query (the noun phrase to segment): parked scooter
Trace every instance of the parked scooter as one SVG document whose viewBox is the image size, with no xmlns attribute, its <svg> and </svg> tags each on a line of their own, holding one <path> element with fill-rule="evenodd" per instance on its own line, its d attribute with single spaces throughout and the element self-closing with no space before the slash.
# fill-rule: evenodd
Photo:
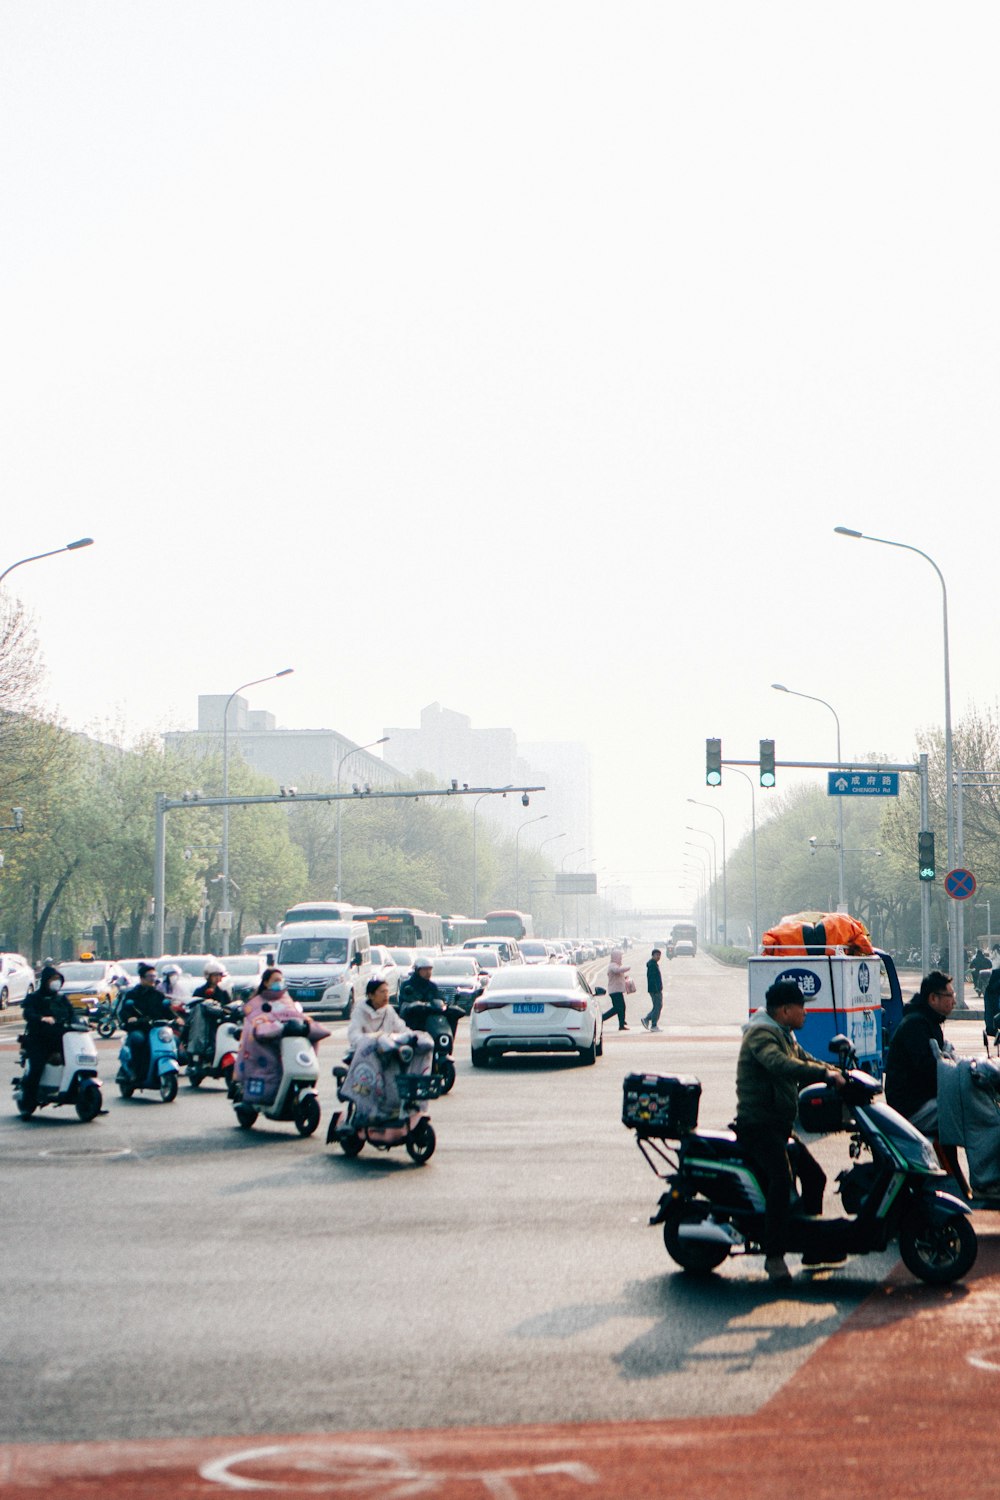
<svg viewBox="0 0 1000 1500">
<path fill-rule="evenodd" d="M 452 1054 L 458 1022 L 466 1017 L 466 1013 L 460 1006 L 439 1001 L 414 1001 L 402 1004 L 400 1016 L 411 1029 L 427 1033 L 434 1040 L 434 1053 L 432 1063 L 432 1073 L 442 1079 L 441 1093 L 449 1093 L 453 1087 L 456 1079 L 456 1070 Z"/>
<path fill-rule="evenodd" d="M 53 1053 L 45 1065 L 38 1084 L 36 1104 L 25 1107 L 23 1096 L 23 1073 L 13 1079 L 14 1099 L 22 1119 L 30 1118 L 35 1109 L 50 1105 L 73 1104 L 81 1121 L 90 1122 L 102 1111 L 103 1097 L 97 1070 L 97 1050 L 88 1025 L 83 1021 L 76 1021 L 61 1037 L 61 1054 Z M 23 1035 L 18 1039 L 22 1047 L 19 1060 L 22 1070 L 26 1067 L 27 1058 L 23 1049 L 24 1039 Z"/>
<path fill-rule="evenodd" d="M 137 1090 L 157 1090 L 163 1102 L 171 1102 L 177 1095 L 179 1067 L 178 1049 L 174 1026 L 166 1021 L 156 1021 L 150 1024 L 147 1036 L 148 1052 L 147 1065 L 141 1077 L 137 1073 L 132 1050 L 132 1042 L 139 1028 L 133 1028 L 128 1031 L 119 1053 L 119 1069 L 116 1080 L 121 1096 L 127 1099 Z"/>
<path fill-rule="evenodd" d="M 327 1144 L 336 1142 L 347 1157 L 357 1157 L 367 1143 L 385 1152 L 401 1144 L 415 1163 L 421 1166 L 431 1158 L 436 1146 L 436 1136 L 424 1103 L 446 1091 L 443 1075 L 430 1072 L 410 1071 L 415 1061 L 424 1058 L 434 1044 L 429 1036 L 422 1040 L 409 1033 L 396 1033 L 370 1039 L 378 1056 L 378 1062 L 390 1077 L 397 1104 L 382 1114 L 363 1113 L 343 1089 L 350 1069 L 344 1064 L 333 1067 L 339 1098 L 346 1108 L 332 1117 L 327 1134 Z"/>
<path fill-rule="evenodd" d="M 205 1078 L 225 1080 L 228 1088 L 232 1084 L 235 1062 L 241 1034 L 242 1007 L 235 1005 L 220 1005 L 208 1000 L 199 1000 L 189 1005 L 186 1078 L 192 1087 L 198 1088 Z"/>
<path fill-rule="evenodd" d="M 821 1082 L 807 1086 L 799 1095 L 799 1122 L 804 1130 L 815 1133 L 851 1132 L 850 1155 L 856 1164 L 838 1176 L 838 1189 L 847 1219 L 791 1217 L 787 1250 L 835 1262 L 852 1255 L 883 1251 L 898 1237 L 900 1255 L 910 1272 L 927 1283 L 944 1284 L 961 1279 L 975 1262 L 978 1245 L 968 1203 L 941 1188 L 948 1180 L 929 1141 L 895 1110 L 875 1101 L 882 1085 L 850 1065 L 856 1060 L 847 1037 L 837 1036 L 829 1043 L 847 1080 L 842 1090 Z M 762 1254 L 765 1193 L 755 1167 L 731 1131 L 696 1130 L 699 1084 L 696 1079 L 632 1074 L 624 1080 L 623 1122 L 636 1133 L 637 1143 L 651 1168 L 668 1184 L 650 1224 L 661 1224 L 668 1255 L 688 1272 L 708 1273 L 732 1254 Z M 872 1160 L 859 1160 L 865 1150 Z"/>
<path fill-rule="evenodd" d="M 230 1085 L 230 1096 L 233 1100 L 238 1124 L 245 1129 L 252 1128 L 259 1115 L 271 1120 L 292 1121 L 301 1136 L 310 1136 L 320 1124 L 321 1112 L 316 1086 L 319 1076 L 318 1058 L 309 1034 L 309 1021 L 304 1018 L 285 1020 L 279 1044 L 281 1067 L 281 1074 L 276 1093 L 268 1103 L 262 1101 L 262 1079 L 252 1078 L 245 1088 L 235 1081 Z"/>
</svg>

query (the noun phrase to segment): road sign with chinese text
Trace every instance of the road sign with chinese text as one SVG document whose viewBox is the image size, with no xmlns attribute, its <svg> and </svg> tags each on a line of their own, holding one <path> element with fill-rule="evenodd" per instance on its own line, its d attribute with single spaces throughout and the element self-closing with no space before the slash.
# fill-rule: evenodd
<svg viewBox="0 0 1000 1500">
<path fill-rule="evenodd" d="M 828 771 L 828 796 L 899 796 L 899 773 L 874 770 Z"/>
</svg>

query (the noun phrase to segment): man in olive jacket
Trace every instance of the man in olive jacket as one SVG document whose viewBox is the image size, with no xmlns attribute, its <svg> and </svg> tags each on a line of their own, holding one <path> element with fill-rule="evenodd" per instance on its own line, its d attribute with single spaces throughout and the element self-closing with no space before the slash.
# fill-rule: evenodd
<svg viewBox="0 0 1000 1500">
<path fill-rule="evenodd" d="M 736 1088 L 737 1094 L 736 1134 L 760 1174 L 765 1192 L 765 1219 L 763 1239 L 766 1272 L 771 1280 L 782 1281 L 790 1278 L 784 1256 L 795 1176 L 801 1182 L 801 1211 L 806 1214 L 820 1214 L 827 1177 L 802 1142 L 788 1140 L 796 1115 L 799 1088 L 811 1082 L 828 1081 L 843 1087 L 842 1073 L 808 1054 L 797 1042 L 793 1031 L 805 1021 L 805 999 L 795 982 L 784 980 L 773 984 L 765 994 L 766 1011 L 755 1013 L 744 1028 L 737 1066 Z M 813 1262 L 804 1257 L 804 1263 L 829 1263 L 828 1259 Z"/>
</svg>

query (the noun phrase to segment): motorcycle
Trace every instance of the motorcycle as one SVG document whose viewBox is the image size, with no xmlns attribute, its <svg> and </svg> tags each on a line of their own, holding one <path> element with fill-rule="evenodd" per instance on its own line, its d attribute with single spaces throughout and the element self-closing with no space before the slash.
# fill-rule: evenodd
<svg viewBox="0 0 1000 1500">
<path fill-rule="evenodd" d="M 238 1006 L 213 1004 L 210 1000 L 195 1001 L 189 1008 L 186 1076 L 191 1087 L 198 1088 L 206 1078 L 223 1080 L 231 1087 L 241 1032 L 242 1008 Z"/>
<path fill-rule="evenodd" d="M 132 1050 L 132 1042 L 138 1028 L 133 1028 L 128 1031 L 119 1053 L 119 1069 L 116 1080 L 121 1096 L 128 1100 L 136 1090 L 157 1090 L 164 1103 L 174 1101 L 178 1090 L 179 1059 L 177 1041 L 173 1024 L 167 1021 L 152 1022 L 148 1031 L 148 1062 L 141 1076 L 137 1072 Z"/>
<path fill-rule="evenodd" d="M 290 1019 L 285 1021 L 279 1044 L 281 1067 L 280 1079 L 274 1097 L 265 1103 L 263 1079 L 251 1078 L 245 1087 L 234 1080 L 230 1086 L 230 1096 L 233 1101 L 237 1120 L 241 1128 L 250 1130 L 260 1115 L 267 1119 L 293 1122 L 300 1135 L 308 1136 L 314 1133 L 320 1123 L 321 1113 L 318 1095 L 315 1088 L 319 1075 L 318 1058 L 309 1034 L 309 1020 Z"/>
<path fill-rule="evenodd" d="M 105 998 L 99 1001 L 88 1019 L 102 1039 L 111 1039 L 118 1030 L 124 1028 L 122 1013 L 125 996 L 125 989 L 120 987 L 113 998 Z"/>
<path fill-rule="evenodd" d="M 339 1099 L 346 1108 L 331 1118 L 326 1137 L 327 1145 L 336 1142 L 346 1157 L 357 1157 L 367 1143 L 384 1152 L 402 1144 L 416 1165 L 426 1164 L 436 1148 L 436 1135 L 425 1107 L 426 1101 L 437 1098 L 446 1091 L 444 1077 L 441 1073 L 409 1071 L 414 1063 L 426 1065 L 426 1054 L 434 1045 L 430 1037 L 421 1039 L 409 1032 L 371 1039 L 388 1086 L 384 1108 L 379 1112 L 359 1108 L 358 1099 L 351 1096 L 348 1075 L 352 1070 L 344 1063 L 333 1068 Z M 359 1094 L 363 1097 L 368 1088 L 363 1082 Z M 369 1098 L 378 1091 L 372 1087 Z"/>
<path fill-rule="evenodd" d="M 435 1041 L 431 1072 L 442 1079 L 442 1093 L 449 1093 L 453 1087 L 456 1079 L 456 1069 L 452 1055 L 458 1022 L 466 1017 L 466 1012 L 459 1006 L 440 1001 L 405 1001 L 400 1010 L 401 1017 L 412 1030 L 426 1032 Z"/>
<path fill-rule="evenodd" d="M 47 1061 L 38 1084 L 36 1103 L 25 1107 L 23 1095 L 23 1073 L 13 1079 L 14 1099 L 21 1117 L 26 1120 L 39 1108 L 49 1105 L 73 1104 L 81 1121 L 90 1122 L 102 1111 L 103 1095 L 97 1072 L 97 1050 L 88 1026 L 84 1021 L 76 1021 L 62 1036 L 60 1054 L 53 1054 Z M 23 1070 L 27 1062 L 23 1035 L 18 1038 L 21 1048 L 19 1061 Z"/>
<path fill-rule="evenodd" d="M 836 1185 L 847 1218 L 791 1218 L 787 1248 L 817 1262 L 838 1262 L 846 1256 L 883 1251 L 897 1238 L 902 1261 L 913 1275 L 934 1285 L 960 1280 L 975 1262 L 978 1245 L 968 1203 L 942 1188 L 949 1180 L 928 1140 L 894 1109 L 875 1101 L 882 1085 L 851 1065 L 856 1061 L 848 1038 L 838 1035 L 829 1044 L 847 1081 L 842 1089 L 821 1082 L 804 1087 L 799 1096 L 799 1122 L 804 1130 L 815 1133 L 850 1132 L 851 1168 L 840 1173 Z M 757 1170 L 732 1132 L 695 1129 L 700 1085 L 696 1079 L 632 1074 L 624 1080 L 623 1124 L 635 1131 L 638 1146 L 653 1171 L 668 1185 L 649 1224 L 662 1225 L 666 1253 L 686 1271 L 704 1274 L 718 1267 L 730 1254 L 762 1255 L 765 1195 Z"/>
</svg>

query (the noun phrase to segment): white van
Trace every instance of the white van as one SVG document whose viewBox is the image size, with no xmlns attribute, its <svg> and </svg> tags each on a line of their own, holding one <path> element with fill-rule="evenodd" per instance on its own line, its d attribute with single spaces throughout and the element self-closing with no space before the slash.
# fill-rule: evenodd
<svg viewBox="0 0 1000 1500">
<path fill-rule="evenodd" d="M 276 964 L 284 976 L 288 993 L 308 1012 L 331 1012 L 348 1018 L 354 1005 L 364 999 L 367 981 L 372 975 L 369 929 L 363 922 L 317 921 L 313 922 L 297 922 L 279 934 Z"/>
</svg>

